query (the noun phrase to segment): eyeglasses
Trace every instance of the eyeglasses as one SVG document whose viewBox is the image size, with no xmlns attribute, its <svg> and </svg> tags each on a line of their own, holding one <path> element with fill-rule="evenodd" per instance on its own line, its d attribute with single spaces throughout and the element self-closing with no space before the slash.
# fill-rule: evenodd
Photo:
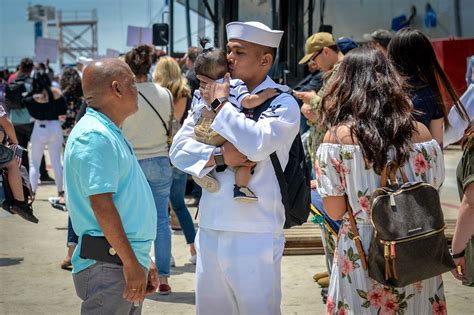
<svg viewBox="0 0 474 315">
<path fill-rule="evenodd" d="M 323 50 L 320 50 L 319 52 L 314 55 L 313 56 L 310 60 L 311 61 L 315 62 L 316 58 L 321 54 Z"/>
</svg>

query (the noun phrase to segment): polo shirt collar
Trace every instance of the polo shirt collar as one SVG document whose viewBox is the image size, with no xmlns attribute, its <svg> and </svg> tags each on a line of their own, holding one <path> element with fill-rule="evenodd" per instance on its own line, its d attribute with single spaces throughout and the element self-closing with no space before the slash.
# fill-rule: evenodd
<svg viewBox="0 0 474 315">
<path fill-rule="evenodd" d="M 86 113 L 96 118 L 110 129 L 116 132 L 121 134 L 122 132 L 120 128 L 108 117 L 104 114 L 90 107 L 87 107 L 87 109 Z"/>
</svg>

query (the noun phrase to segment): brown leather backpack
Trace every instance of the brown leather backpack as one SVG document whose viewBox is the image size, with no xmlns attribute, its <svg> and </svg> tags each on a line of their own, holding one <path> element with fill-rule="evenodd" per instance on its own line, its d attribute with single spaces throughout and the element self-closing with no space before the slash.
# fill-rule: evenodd
<svg viewBox="0 0 474 315">
<path fill-rule="evenodd" d="M 371 197 L 371 203 L 372 223 L 374 227 L 368 258 L 368 273 L 371 278 L 384 285 L 392 287 L 401 287 L 439 275 L 455 268 L 455 264 L 449 253 L 447 242 L 444 234 L 445 224 L 438 191 L 432 185 L 422 182 L 409 182 L 404 171 L 395 161 L 391 161 L 385 167 L 381 176 L 381 187 L 375 190 Z M 396 170 L 400 171 L 404 183 L 399 183 L 396 177 Z M 360 250 L 358 255 L 362 258 Z"/>
</svg>

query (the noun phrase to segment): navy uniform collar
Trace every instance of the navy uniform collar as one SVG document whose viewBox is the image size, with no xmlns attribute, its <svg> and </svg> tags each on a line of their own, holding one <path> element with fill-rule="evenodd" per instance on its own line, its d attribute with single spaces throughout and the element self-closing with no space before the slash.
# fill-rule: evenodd
<svg viewBox="0 0 474 315">
<path fill-rule="evenodd" d="M 259 92 L 268 88 L 274 88 L 276 87 L 276 83 L 268 76 L 266 76 L 265 80 L 258 85 L 252 92 L 251 90 L 251 94 L 255 94 Z"/>
</svg>

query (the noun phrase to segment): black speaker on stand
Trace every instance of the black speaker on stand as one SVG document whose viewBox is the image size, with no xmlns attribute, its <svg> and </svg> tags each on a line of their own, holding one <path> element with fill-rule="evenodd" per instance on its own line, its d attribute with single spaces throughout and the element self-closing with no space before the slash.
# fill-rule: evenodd
<svg viewBox="0 0 474 315">
<path fill-rule="evenodd" d="M 169 27 L 167 23 L 156 23 L 152 25 L 153 41 L 153 45 L 158 46 L 167 46 L 169 41 Z"/>
</svg>

